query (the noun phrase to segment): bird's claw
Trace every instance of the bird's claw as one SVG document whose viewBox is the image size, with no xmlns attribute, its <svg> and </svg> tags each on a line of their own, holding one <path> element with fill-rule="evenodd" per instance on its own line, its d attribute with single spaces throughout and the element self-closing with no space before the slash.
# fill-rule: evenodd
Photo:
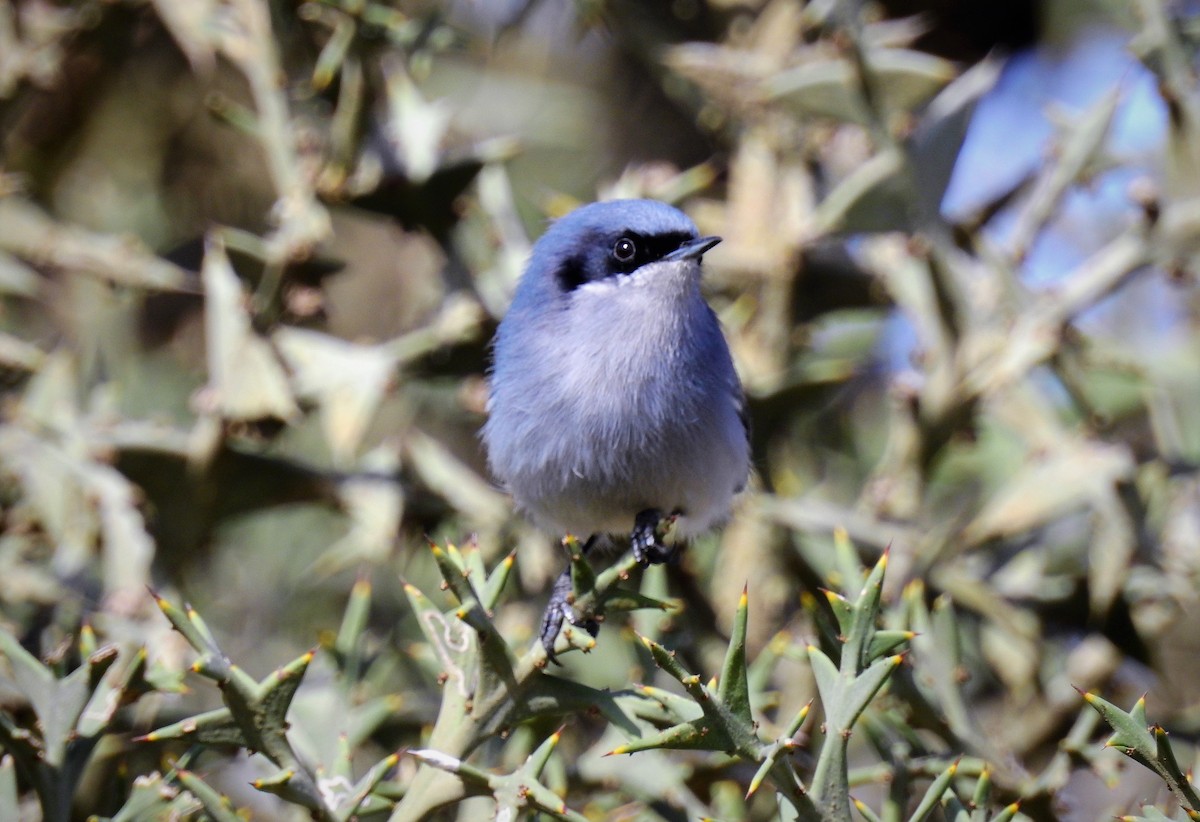
<svg viewBox="0 0 1200 822">
<path fill-rule="evenodd" d="M 663 544 L 658 535 L 658 528 L 663 519 L 661 512 L 653 509 L 648 509 L 637 514 L 630 539 L 634 557 L 638 563 L 644 566 L 671 562 L 676 557 L 677 549 Z"/>
<path fill-rule="evenodd" d="M 543 616 L 539 637 L 546 654 L 548 662 L 561 666 L 556 657 L 554 647 L 564 621 L 573 626 L 583 629 L 593 638 L 597 636 L 600 628 L 598 620 L 590 617 L 583 618 L 576 613 L 571 601 L 573 590 L 571 574 L 569 568 L 559 576 L 554 585 L 551 596 Z"/>
<path fill-rule="evenodd" d="M 573 582 L 569 567 L 555 580 L 550 599 L 545 610 L 539 635 L 548 662 L 561 666 L 556 657 L 555 645 L 564 622 L 585 631 L 594 638 L 598 635 L 600 624 L 594 617 L 579 617 L 573 606 Z M 658 530 L 664 519 L 660 510 L 648 509 L 637 514 L 630 538 L 634 557 L 642 566 L 674 562 L 677 558 L 679 549 L 675 546 L 667 546 L 659 539 Z M 597 539 L 594 535 L 584 545 L 582 549 L 585 555 Z"/>
</svg>

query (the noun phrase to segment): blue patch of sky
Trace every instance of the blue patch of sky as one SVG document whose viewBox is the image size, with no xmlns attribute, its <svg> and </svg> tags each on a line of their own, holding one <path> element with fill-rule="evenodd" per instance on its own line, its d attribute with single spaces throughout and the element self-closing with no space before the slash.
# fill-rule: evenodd
<svg viewBox="0 0 1200 822">
<path fill-rule="evenodd" d="M 1129 197 L 1130 184 L 1139 177 L 1160 181 L 1168 116 L 1154 77 L 1128 50 L 1129 33 L 1110 29 L 1084 29 L 1067 48 L 1035 47 L 1010 57 L 995 87 L 981 100 L 975 112 L 942 205 L 943 215 L 952 220 L 969 214 L 1004 193 L 1043 164 L 1056 133 L 1055 117 L 1078 118 L 1116 88 L 1121 96 L 1106 141 L 1106 151 L 1115 162 L 1087 185 L 1071 187 L 1050 225 L 1036 238 L 1020 270 L 1024 282 L 1032 288 L 1048 287 L 1081 264 L 1137 218 L 1137 207 Z M 1080 323 L 1089 333 L 1130 333 L 1129 313 L 1141 317 L 1134 345 L 1154 345 L 1185 319 L 1180 302 L 1162 277 L 1139 278 L 1080 317 Z M 917 342 L 912 328 L 900 311 L 892 313 L 880 338 L 879 353 L 889 369 L 907 369 Z M 984 229 L 991 241 L 1004 248 L 1014 225 L 1019 202 L 996 215 Z"/>
</svg>

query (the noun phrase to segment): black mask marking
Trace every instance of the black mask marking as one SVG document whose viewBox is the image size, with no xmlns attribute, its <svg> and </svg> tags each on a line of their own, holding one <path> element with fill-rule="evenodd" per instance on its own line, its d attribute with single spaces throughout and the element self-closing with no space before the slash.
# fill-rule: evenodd
<svg viewBox="0 0 1200 822">
<path fill-rule="evenodd" d="M 577 255 L 566 259 L 556 273 L 559 284 L 564 292 L 569 292 L 589 281 L 586 262 L 583 256 Z"/>
<path fill-rule="evenodd" d="M 563 292 L 569 292 L 587 283 L 629 274 L 643 266 L 661 259 L 695 238 L 694 234 L 684 231 L 647 235 L 632 231 L 626 231 L 596 238 L 589 244 L 589 251 L 577 253 L 564 259 L 555 274 L 558 283 Z"/>
</svg>

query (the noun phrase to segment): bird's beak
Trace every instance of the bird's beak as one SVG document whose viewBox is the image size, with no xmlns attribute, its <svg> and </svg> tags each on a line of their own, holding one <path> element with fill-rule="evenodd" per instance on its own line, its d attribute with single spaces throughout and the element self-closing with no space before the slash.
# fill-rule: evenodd
<svg viewBox="0 0 1200 822">
<path fill-rule="evenodd" d="M 676 250 L 666 255 L 663 259 L 669 261 L 700 259 L 704 253 L 722 241 L 722 237 L 708 236 L 687 241 Z"/>
</svg>

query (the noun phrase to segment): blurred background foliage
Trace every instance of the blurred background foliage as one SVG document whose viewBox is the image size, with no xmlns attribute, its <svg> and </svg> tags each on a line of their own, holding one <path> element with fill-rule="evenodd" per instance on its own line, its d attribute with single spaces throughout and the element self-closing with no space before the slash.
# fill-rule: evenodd
<svg viewBox="0 0 1200 822">
<path fill-rule="evenodd" d="M 804 645 L 837 636 L 825 589 L 859 585 L 833 545 L 855 545 L 868 566 L 890 545 L 882 624 L 919 633 L 850 746 L 851 789 L 882 818 L 903 818 L 940 767 L 965 756 L 961 777 L 990 773 L 993 810 L 1016 800 L 1031 819 L 1092 819 L 1120 813 L 1178 814 L 1179 787 L 1129 763 L 1072 686 L 1130 706 L 1141 693 L 1186 770 L 1196 753 L 1200 550 L 1200 93 L 1195 76 L 1200 10 L 1191 0 L 1051 0 L 982 4 L 951 0 L 424 1 L 420 0 L 0 0 L 0 502 L 0 789 L 0 818 L 221 818 L 215 790 L 258 819 L 338 818 L 334 804 L 287 792 L 277 768 L 367 778 L 372 803 L 346 812 L 385 819 L 426 758 L 388 755 L 426 744 L 445 680 L 400 579 L 451 608 L 427 540 L 473 543 L 487 569 L 517 557 L 493 622 L 513 650 L 531 647 L 549 583 L 564 563 L 555 536 L 532 531 L 487 478 L 476 435 L 484 415 L 487 342 L 545 220 L 598 197 L 646 196 L 677 203 L 724 242 L 706 257 L 709 288 L 750 398 L 757 483 L 724 531 L 694 544 L 680 567 L 646 571 L 642 592 L 678 600 L 672 613 L 636 612 L 631 623 L 705 678 L 720 672 L 748 582 L 752 704 L 762 728 L 780 728 L 818 693 Z M 773 818 L 774 804 L 745 796 L 754 770 L 712 753 L 653 751 L 603 758 L 625 741 L 603 718 L 576 713 L 537 757 L 557 724 L 541 720 L 484 741 L 470 760 L 486 771 L 531 762 L 570 808 L 594 819 Z M 252 703 L 304 678 L 290 705 L 286 751 L 231 735 L 203 754 L 143 736 L 243 695 Z M 617 618 L 589 654 L 567 654 L 565 679 L 603 690 L 671 681 Z M 805 775 L 822 729 L 820 701 L 795 734 L 795 767 Z M 502 791 L 440 809 L 441 818 L 488 818 Z M 225 684 L 199 686 L 188 666 Z"/>
</svg>

